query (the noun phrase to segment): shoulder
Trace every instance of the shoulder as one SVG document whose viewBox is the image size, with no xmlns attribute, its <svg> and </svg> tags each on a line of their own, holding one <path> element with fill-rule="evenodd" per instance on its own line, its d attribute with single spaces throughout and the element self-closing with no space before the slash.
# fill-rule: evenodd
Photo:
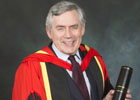
<svg viewBox="0 0 140 100">
<path fill-rule="evenodd" d="M 51 56 L 55 56 L 55 55 L 51 49 L 47 46 L 45 46 L 45 47 L 31 54 L 25 58 L 24 59 L 22 62 L 33 61 L 41 62 L 45 62 L 46 59 Z"/>
</svg>

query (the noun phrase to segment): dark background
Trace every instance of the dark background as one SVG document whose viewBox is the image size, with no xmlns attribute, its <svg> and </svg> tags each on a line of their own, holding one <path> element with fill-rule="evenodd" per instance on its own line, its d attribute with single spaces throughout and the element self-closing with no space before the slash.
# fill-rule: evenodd
<svg viewBox="0 0 140 100">
<path fill-rule="evenodd" d="M 140 0 L 73 0 L 77 3 L 85 10 L 87 16 L 86 33 L 83 39 L 83 43 L 87 44 L 93 47 L 99 51 L 103 57 L 108 69 L 109 74 L 113 85 L 115 86 L 120 69 L 121 66 L 124 65 L 131 66 L 134 70 L 132 78 L 130 85 L 131 92 L 133 97 L 132 100 L 139 100 L 140 96 L 140 54 Z M 49 44 L 50 41 L 47 36 L 45 30 L 45 22 L 46 16 L 50 7 L 53 4 L 60 0 L 1 0 L 0 3 L 0 100 L 11 100 L 13 84 L 14 82 L 14 77 L 16 70 L 21 62 L 23 58 L 36 51 L 44 46 Z"/>
</svg>

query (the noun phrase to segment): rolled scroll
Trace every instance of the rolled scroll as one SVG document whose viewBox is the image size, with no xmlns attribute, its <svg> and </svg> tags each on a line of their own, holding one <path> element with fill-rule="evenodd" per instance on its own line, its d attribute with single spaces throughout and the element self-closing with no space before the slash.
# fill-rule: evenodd
<svg viewBox="0 0 140 100">
<path fill-rule="evenodd" d="M 125 95 L 126 97 L 128 87 L 129 85 L 133 70 L 131 67 L 126 66 L 122 66 L 120 71 L 118 79 L 116 84 L 115 91 L 114 96 L 113 94 L 113 99 L 111 100 L 125 100 Z"/>
</svg>

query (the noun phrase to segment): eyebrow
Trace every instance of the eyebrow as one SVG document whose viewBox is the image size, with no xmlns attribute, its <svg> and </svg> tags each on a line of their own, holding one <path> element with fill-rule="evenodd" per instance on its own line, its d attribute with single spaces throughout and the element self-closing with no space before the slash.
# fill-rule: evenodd
<svg viewBox="0 0 140 100">
<path fill-rule="evenodd" d="M 56 25 L 56 28 L 66 27 L 64 25 Z M 79 25 L 77 24 L 73 24 L 73 25 L 68 26 L 70 27 L 74 27 Z"/>
<path fill-rule="evenodd" d="M 62 25 L 57 25 L 56 28 L 61 27 L 66 27 Z"/>
<path fill-rule="evenodd" d="M 73 24 L 75 25 L 70 25 L 70 27 L 74 27 L 79 25 L 77 24 Z"/>
</svg>

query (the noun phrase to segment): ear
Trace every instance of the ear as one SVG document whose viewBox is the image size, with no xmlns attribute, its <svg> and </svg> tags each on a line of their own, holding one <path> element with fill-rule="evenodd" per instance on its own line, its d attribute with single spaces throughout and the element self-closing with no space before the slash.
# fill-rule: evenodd
<svg viewBox="0 0 140 100">
<path fill-rule="evenodd" d="M 52 39 L 51 32 L 50 28 L 49 30 L 48 27 L 46 27 L 46 32 L 49 38 Z"/>
<path fill-rule="evenodd" d="M 82 27 L 81 31 L 82 35 L 83 36 L 85 32 L 85 24 L 83 24 Z"/>
</svg>

